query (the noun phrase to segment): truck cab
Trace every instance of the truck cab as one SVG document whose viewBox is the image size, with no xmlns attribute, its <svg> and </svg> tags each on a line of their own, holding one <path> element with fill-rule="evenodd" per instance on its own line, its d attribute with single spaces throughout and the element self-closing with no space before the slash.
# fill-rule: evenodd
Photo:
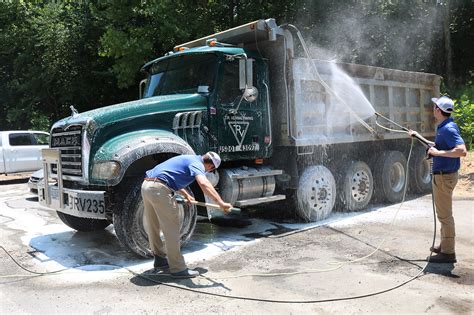
<svg viewBox="0 0 474 315">
<path fill-rule="evenodd" d="M 146 99 L 164 95 L 195 94 L 202 95 L 206 100 L 206 112 L 184 112 L 174 117 L 172 129 L 175 134 L 186 140 L 196 152 L 205 152 L 209 150 L 219 152 L 224 160 L 228 161 L 232 160 L 266 158 L 271 155 L 271 141 L 269 97 L 269 91 L 267 83 L 267 66 L 264 60 L 253 53 L 237 47 L 215 47 L 206 46 L 188 49 L 184 49 L 153 61 L 145 65 L 142 69 L 149 74 L 143 95 Z M 260 91 L 259 97 L 252 99 L 244 97 L 244 92 L 246 85 L 254 91 Z M 247 78 L 244 73 L 248 70 Z"/>
</svg>

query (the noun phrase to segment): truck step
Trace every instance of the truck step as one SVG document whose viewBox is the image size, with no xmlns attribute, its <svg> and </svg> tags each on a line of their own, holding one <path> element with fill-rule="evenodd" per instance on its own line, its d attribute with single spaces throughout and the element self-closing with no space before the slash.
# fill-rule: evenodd
<svg viewBox="0 0 474 315">
<path fill-rule="evenodd" d="M 236 207 L 243 207 L 265 203 L 286 199 L 286 195 L 274 195 L 272 196 L 255 198 L 251 199 L 243 200 L 239 200 L 234 203 Z"/>
</svg>

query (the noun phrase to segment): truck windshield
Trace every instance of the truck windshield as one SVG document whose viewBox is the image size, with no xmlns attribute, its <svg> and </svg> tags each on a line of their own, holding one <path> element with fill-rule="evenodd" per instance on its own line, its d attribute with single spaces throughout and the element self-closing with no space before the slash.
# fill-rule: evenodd
<svg viewBox="0 0 474 315">
<path fill-rule="evenodd" d="M 200 54 L 196 55 L 186 55 L 168 59 L 157 63 L 152 66 L 143 98 L 161 95 L 197 93 L 198 87 L 208 86 L 207 90 L 211 92 L 213 87 L 217 64 L 217 56 L 213 54 Z"/>
</svg>

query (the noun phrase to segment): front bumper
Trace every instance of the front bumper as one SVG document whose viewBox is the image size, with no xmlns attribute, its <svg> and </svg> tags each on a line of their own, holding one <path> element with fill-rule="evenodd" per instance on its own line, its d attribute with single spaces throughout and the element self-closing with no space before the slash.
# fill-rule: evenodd
<svg viewBox="0 0 474 315">
<path fill-rule="evenodd" d="M 38 190 L 38 198 L 40 205 L 77 217 L 99 219 L 107 219 L 106 214 L 105 191 L 96 191 L 69 189 L 63 187 L 61 157 L 61 153 L 59 149 L 43 149 L 42 152 L 43 159 L 44 179 L 37 184 Z M 52 163 L 57 164 L 57 174 L 55 183 L 51 183 L 49 179 L 49 170 Z"/>
</svg>

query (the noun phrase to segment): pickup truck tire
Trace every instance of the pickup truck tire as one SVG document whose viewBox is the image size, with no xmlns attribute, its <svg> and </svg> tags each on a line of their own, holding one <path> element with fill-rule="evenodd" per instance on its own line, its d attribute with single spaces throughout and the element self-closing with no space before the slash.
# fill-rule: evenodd
<svg viewBox="0 0 474 315">
<path fill-rule="evenodd" d="M 336 200 L 336 185 L 334 177 L 329 169 L 321 165 L 307 167 L 304 171 L 299 181 L 298 189 L 296 193 L 296 211 L 299 217 L 308 222 L 313 222 L 325 219 L 332 211 Z"/>
<path fill-rule="evenodd" d="M 375 179 L 375 190 L 379 199 L 393 203 L 402 201 L 405 192 L 406 180 L 407 161 L 404 155 L 399 151 L 384 151 L 377 160 L 374 167 L 373 172 Z"/>
<path fill-rule="evenodd" d="M 78 231 L 88 232 L 91 231 L 103 230 L 110 225 L 110 222 L 106 220 L 95 219 L 89 218 L 85 218 L 77 217 L 57 211 L 57 214 L 61 221 L 68 226 Z"/>
<path fill-rule="evenodd" d="M 410 180 L 409 187 L 412 192 L 423 194 L 431 192 L 432 188 L 431 177 L 431 160 L 426 160 L 426 149 L 420 146 L 416 146 L 413 150 L 409 165 L 409 176 Z"/>
<path fill-rule="evenodd" d="M 365 162 L 359 161 L 353 161 L 343 166 L 343 177 L 339 180 L 338 187 L 338 202 L 342 211 L 356 211 L 365 208 L 369 203 L 372 197 L 374 186 L 373 176 L 370 167 Z"/>
<path fill-rule="evenodd" d="M 149 244 L 148 237 L 144 227 L 143 216 L 144 207 L 141 192 L 142 179 L 133 179 L 128 181 L 123 184 L 120 190 L 123 201 L 118 203 L 113 218 L 115 231 L 118 238 L 122 244 L 136 254 L 143 257 L 150 257 L 153 255 L 150 249 Z M 181 217 L 181 247 L 190 239 L 195 227 L 197 218 L 197 210 L 195 205 L 184 204 L 179 206 L 179 210 Z M 188 190 L 191 195 L 192 191 Z"/>
</svg>

